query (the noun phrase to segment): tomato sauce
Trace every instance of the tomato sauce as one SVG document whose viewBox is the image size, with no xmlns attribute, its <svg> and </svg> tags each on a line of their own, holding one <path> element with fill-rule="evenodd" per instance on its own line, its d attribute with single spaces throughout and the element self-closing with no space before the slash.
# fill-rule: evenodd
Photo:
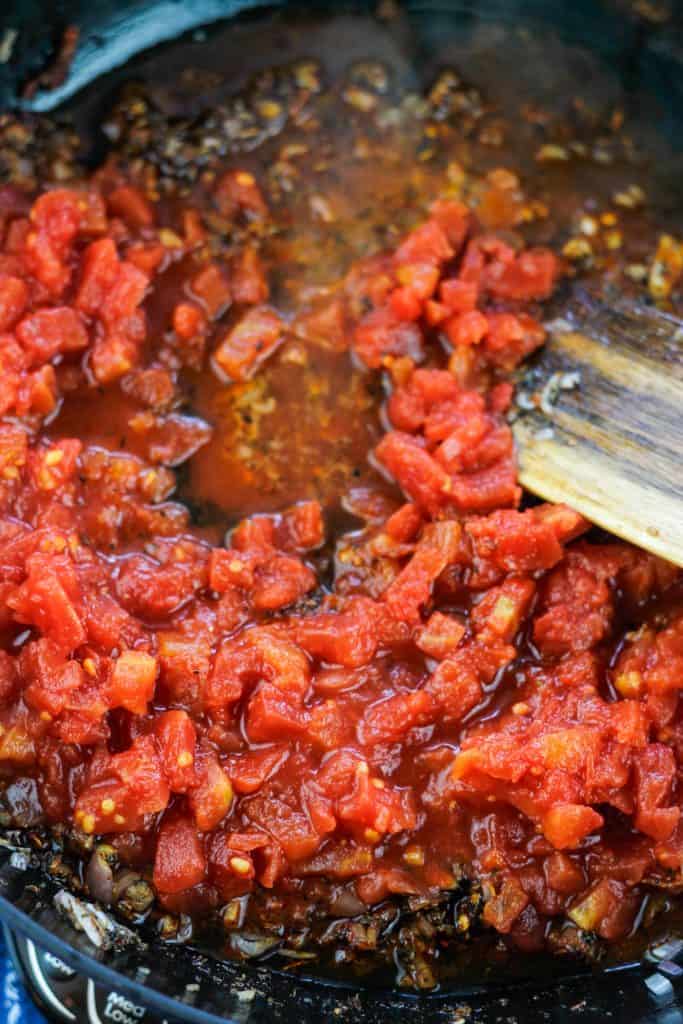
<svg viewBox="0 0 683 1024">
<path fill-rule="evenodd" d="M 143 872 L 166 914 L 218 915 L 229 930 L 247 923 L 311 931 L 310 947 L 322 942 L 320 922 L 337 927 L 400 899 L 415 907 L 460 891 L 470 894 L 455 929 L 490 928 L 517 950 L 579 949 L 587 937 L 614 943 L 631 934 L 650 891 L 679 877 L 683 862 L 680 783 L 683 622 L 679 572 L 650 555 L 592 531 L 571 509 L 526 501 L 518 484 L 511 428 L 512 372 L 544 342 L 543 307 L 570 269 L 565 255 L 510 232 L 520 210 L 507 178 L 490 178 L 479 205 L 442 189 L 421 220 L 320 286 L 283 286 L 290 269 L 282 239 L 262 245 L 272 211 L 254 172 L 234 166 L 190 197 L 164 199 L 113 159 L 86 184 L 7 194 L 0 232 L 0 774 L 6 787 L 25 778 L 36 784 L 30 824 L 67 827 L 83 842 L 104 841 L 123 865 Z M 238 240 L 217 251 L 212 220 L 230 217 Z"/>
</svg>

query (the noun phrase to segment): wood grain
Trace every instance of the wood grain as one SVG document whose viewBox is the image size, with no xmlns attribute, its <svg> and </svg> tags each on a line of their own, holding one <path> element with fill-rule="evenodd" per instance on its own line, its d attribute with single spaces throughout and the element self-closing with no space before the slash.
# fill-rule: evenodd
<svg viewBox="0 0 683 1024">
<path fill-rule="evenodd" d="M 520 412 L 512 425 L 518 446 L 521 485 L 544 499 L 568 504 L 601 527 L 679 565 L 683 565 L 683 323 L 652 309 L 625 305 L 608 307 L 583 295 L 550 328 L 550 338 L 536 365 L 519 384 L 521 404 L 527 406 L 535 399 L 536 408 Z M 545 395 L 542 408 L 538 408 L 539 395 Z"/>
</svg>

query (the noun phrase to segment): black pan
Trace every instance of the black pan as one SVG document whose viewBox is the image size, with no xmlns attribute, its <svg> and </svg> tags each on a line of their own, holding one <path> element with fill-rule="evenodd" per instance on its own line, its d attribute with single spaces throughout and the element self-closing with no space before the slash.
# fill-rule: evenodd
<svg viewBox="0 0 683 1024">
<path fill-rule="evenodd" d="M 185 45 L 198 46 L 196 29 L 201 25 L 205 59 L 234 69 L 236 82 L 248 72 L 303 55 L 317 57 L 339 68 L 349 63 L 350 53 L 328 21 L 331 12 L 353 24 L 354 57 L 378 56 L 394 62 L 403 76 L 418 82 L 444 62 L 469 67 L 474 81 L 492 71 L 514 77 L 516 94 L 545 101 L 580 81 L 582 90 L 621 99 L 631 121 L 664 140 L 670 156 L 659 168 L 661 187 L 654 199 L 664 208 L 683 208 L 682 165 L 683 143 L 683 4 L 678 0 L 511 0 L 416 0 L 404 3 L 398 29 L 390 33 L 374 16 L 374 3 L 265 3 L 249 0 L 3 0 L 0 23 L 0 109 L 19 104 L 42 113 L 65 107 L 92 133 L 101 113 L 133 66 L 137 75 L 162 67 L 169 80 L 182 64 Z M 0 920 L 96 982 L 148 1007 L 165 1019 L 210 1024 L 228 1021 L 245 1024 L 277 1020 L 387 1024 L 399 1013 L 417 1021 L 471 1024 L 611 1021 L 615 1024 L 683 1024 L 683 980 L 677 992 L 679 967 L 666 962 L 669 954 L 596 972 L 556 963 L 529 977 L 421 996 L 340 984 L 259 966 L 218 962 L 183 945 L 158 945 L 133 952 L 99 949 L 55 911 L 54 890 L 37 871 L 19 869 L 17 858 L 0 848 Z M 49 60 L 67 24 L 80 27 L 79 45 L 65 81 L 52 91 L 37 91 L 30 101 L 20 99 L 20 85 L 36 76 Z M 287 18 L 291 11 L 315 16 L 315 31 L 289 31 Z M 247 24 L 237 34 L 235 20 Z"/>
</svg>

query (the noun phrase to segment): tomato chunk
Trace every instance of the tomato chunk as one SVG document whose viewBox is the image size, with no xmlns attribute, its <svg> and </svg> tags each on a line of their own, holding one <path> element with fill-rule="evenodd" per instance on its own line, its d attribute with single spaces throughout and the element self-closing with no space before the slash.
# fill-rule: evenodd
<svg viewBox="0 0 683 1024">
<path fill-rule="evenodd" d="M 238 381 L 247 380 L 284 340 L 281 319 L 275 312 L 266 307 L 257 307 L 248 312 L 221 340 L 213 355 L 213 364 L 219 375 L 224 379 Z"/>
<path fill-rule="evenodd" d="M 121 653 L 114 662 L 109 689 L 110 698 L 113 707 L 123 707 L 135 714 L 143 715 L 154 694 L 158 667 L 156 658 L 143 651 L 128 650 Z"/>
<path fill-rule="evenodd" d="M 182 818 L 163 821 L 158 835 L 153 877 L 155 887 L 162 893 L 174 894 L 197 885 L 203 880 L 206 872 L 206 862 L 201 843 L 194 825 L 190 820 Z"/>
</svg>

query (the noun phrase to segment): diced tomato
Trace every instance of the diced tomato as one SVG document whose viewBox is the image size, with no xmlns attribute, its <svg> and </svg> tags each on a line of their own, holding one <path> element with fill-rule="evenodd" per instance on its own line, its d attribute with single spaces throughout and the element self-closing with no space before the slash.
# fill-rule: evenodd
<svg viewBox="0 0 683 1024">
<path fill-rule="evenodd" d="M 333 809 L 332 801 L 323 793 L 315 782 L 308 782 L 302 787 L 303 801 L 312 825 L 317 833 L 322 836 L 334 832 L 337 825 L 337 821 Z"/>
<path fill-rule="evenodd" d="M 129 247 L 126 252 L 126 260 L 148 277 L 152 277 L 159 269 L 166 259 L 167 255 L 167 249 L 160 243 L 152 243 L 144 244 L 140 243 Z"/>
<path fill-rule="evenodd" d="M 209 319 L 215 319 L 221 315 L 230 304 L 232 300 L 232 289 L 225 273 L 217 264 L 211 263 L 197 274 L 192 281 L 192 292 L 201 303 Z"/>
<path fill-rule="evenodd" d="M 108 594 L 101 593 L 97 595 L 90 595 L 86 612 L 86 617 L 88 636 L 89 641 L 100 646 L 109 653 L 123 641 L 127 643 L 131 643 L 140 638 L 141 630 L 139 626 L 125 610 Z"/>
<path fill-rule="evenodd" d="M 466 652 L 457 652 L 442 662 L 427 682 L 426 689 L 449 719 L 459 720 L 481 701 L 483 694 L 479 672 Z"/>
<path fill-rule="evenodd" d="M 424 305 L 424 316 L 428 325 L 434 327 L 442 323 L 451 316 L 451 312 L 450 308 L 442 303 L 431 300 L 427 300 Z"/>
<path fill-rule="evenodd" d="M 157 717 L 154 723 L 154 730 L 159 751 L 162 769 L 173 792 L 184 793 L 196 783 L 195 764 L 196 731 L 192 720 L 185 710 L 167 710 Z"/>
<path fill-rule="evenodd" d="M 199 334 L 204 328 L 206 323 L 206 319 L 199 307 L 192 303 L 179 303 L 175 308 L 173 314 L 173 329 L 179 336 L 185 340 L 189 340 Z"/>
<path fill-rule="evenodd" d="M 334 699 L 329 699 L 313 706 L 310 710 L 307 726 L 307 738 L 317 747 L 327 750 L 336 750 L 353 739 L 353 729 L 354 721 L 345 709 Z"/>
<path fill-rule="evenodd" d="M 391 294 L 390 302 L 392 310 L 398 319 L 402 321 L 413 321 L 418 319 L 421 314 L 422 306 L 420 299 L 409 287 L 402 287 L 397 289 Z"/>
<path fill-rule="evenodd" d="M 343 299 L 337 298 L 315 307 L 309 311 L 305 311 L 294 320 L 292 327 L 293 332 L 296 336 L 333 351 L 345 351 L 349 348 L 350 340 L 347 331 L 347 321 L 346 308 Z"/>
<path fill-rule="evenodd" d="M 635 779 L 637 811 L 634 820 L 636 828 L 655 839 L 661 841 L 668 839 L 676 827 L 680 818 L 680 806 L 661 806 L 667 803 L 676 770 L 675 758 L 672 749 L 662 744 L 651 743 L 635 755 Z"/>
<path fill-rule="evenodd" d="M 59 715 L 68 705 L 70 696 L 84 685 L 86 678 L 81 665 L 76 661 L 67 661 L 62 650 L 55 644 L 45 639 L 40 639 L 27 644 L 22 654 L 21 669 L 28 683 L 25 693 L 25 698 L 30 705 L 53 716 Z"/>
<path fill-rule="evenodd" d="M 55 491 L 67 484 L 72 480 L 76 472 L 82 448 L 81 443 L 74 439 L 64 439 L 43 450 L 33 451 L 28 459 L 31 478 L 37 490 L 45 492 Z"/>
<path fill-rule="evenodd" d="M 23 248 L 23 255 L 24 261 L 33 275 L 45 289 L 51 297 L 57 298 L 61 296 L 71 281 L 71 271 L 69 265 L 62 260 L 46 235 L 29 230 L 25 237 Z"/>
<path fill-rule="evenodd" d="M 550 888 L 564 895 L 571 895 L 581 890 L 585 884 L 585 878 L 582 870 L 568 855 L 560 852 L 555 852 L 545 859 L 543 868 L 546 880 Z"/>
<path fill-rule="evenodd" d="M 290 547 L 298 551 L 309 551 L 320 547 L 324 540 L 324 524 L 322 510 L 319 500 L 300 502 L 284 513 L 282 524 L 283 540 L 282 547 Z"/>
<path fill-rule="evenodd" d="M 371 829 L 380 835 L 393 834 L 414 828 L 417 820 L 417 814 L 411 792 L 389 787 L 381 780 L 370 776 L 367 762 L 361 760 L 356 764 L 352 791 L 338 800 L 337 807 L 339 819 L 355 829 L 360 829 L 367 839 L 366 829 Z"/>
<path fill-rule="evenodd" d="M 230 779 L 219 763 L 215 755 L 201 752 L 196 765 L 196 780 L 189 793 L 189 804 L 193 812 L 197 827 L 201 832 L 209 832 L 220 824 L 229 812 L 233 804 L 234 794 Z"/>
<path fill-rule="evenodd" d="M 245 638 L 246 649 L 253 654 L 253 663 L 259 676 L 266 679 L 289 696 L 299 699 L 303 698 L 308 688 L 310 671 L 309 662 L 304 651 L 295 644 L 291 635 L 286 637 L 268 628 L 250 629 Z"/>
<path fill-rule="evenodd" d="M 157 634 L 158 652 L 160 667 L 160 682 L 173 701 L 191 704 L 197 700 L 201 689 L 209 675 L 211 664 L 211 647 L 205 639 L 171 631 L 163 631 Z"/>
<path fill-rule="evenodd" d="M 256 515 L 244 520 L 236 526 L 231 536 L 233 547 L 242 552 L 252 552 L 257 556 L 269 555 L 274 547 L 274 537 L 275 529 L 273 520 L 270 516 Z"/>
<path fill-rule="evenodd" d="M 467 235 L 470 226 L 471 216 L 469 209 L 465 204 L 456 200 L 437 200 L 431 207 L 431 215 L 446 235 L 451 245 L 456 252 L 460 249 Z"/>
<path fill-rule="evenodd" d="M 54 245 L 57 251 L 64 252 L 77 233 L 81 224 L 83 199 L 78 193 L 69 189 L 57 189 L 43 193 L 35 202 L 31 209 L 30 217 L 37 230 L 44 233 Z"/>
<path fill-rule="evenodd" d="M 209 869 L 212 880 L 220 889 L 225 898 L 232 897 L 249 889 L 256 873 L 250 849 L 242 849 L 244 837 L 238 833 L 218 832 L 212 836 L 208 852 Z M 254 833 L 254 849 L 267 844 L 269 838 L 261 833 Z"/>
<path fill-rule="evenodd" d="M 37 364 L 48 361 L 59 353 L 68 353 L 84 349 L 88 343 L 88 335 L 80 317 L 75 311 L 67 307 L 58 307 L 48 310 L 40 310 L 23 319 L 16 328 L 16 335 L 25 351 L 30 364 Z"/>
<path fill-rule="evenodd" d="M 159 830 L 154 866 L 153 881 L 158 891 L 162 893 L 174 894 L 199 884 L 204 879 L 206 872 L 206 861 L 200 840 L 193 822 L 185 818 L 171 818 L 163 822 Z"/>
<path fill-rule="evenodd" d="M 285 339 L 281 319 L 275 312 L 267 307 L 261 306 L 250 310 L 220 341 L 212 357 L 214 367 L 222 378 L 234 381 L 242 381 L 248 379 Z"/>
<path fill-rule="evenodd" d="M 248 818 L 257 826 L 269 834 L 281 845 L 288 860 L 296 861 L 309 856 L 317 850 L 320 844 L 321 837 L 313 828 L 307 814 L 303 811 L 276 797 L 258 794 L 246 801 L 244 807 Z"/>
<path fill-rule="evenodd" d="M 466 628 L 457 617 L 436 611 L 431 614 L 425 625 L 418 630 L 416 641 L 417 646 L 430 657 L 441 660 L 449 655 L 458 647 L 466 632 Z"/>
<path fill-rule="evenodd" d="M 44 366 L 27 375 L 23 384 L 19 386 L 15 402 L 16 413 L 23 416 L 30 411 L 44 417 L 53 412 L 57 404 L 57 385 L 55 372 L 53 366 Z"/>
<path fill-rule="evenodd" d="M 109 694 L 112 707 L 124 707 L 133 714 L 142 715 L 146 713 L 148 706 L 154 695 L 158 667 L 156 658 L 143 651 L 128 650 L 123 652 L 114 660 L 109 685 Z"/>
<path fill-rule="evenodd" d="M 262 685 L 250 700 L 247 715 L 247 732 L 251 741 L 257 743 L 279 740 L 305 732 L 307 725 L 307 716 L 297 702 L 275 686 L 267 683 Z"/>
<path fill-rule="evenodd" d="M 206 239 L 206 233 L 200 212 L 197 210 L 190 208 L 183 210 L 182 215 L 183 232 L 186 243 L 188 247 L 193 248 L 202 244 Z"/>
<path fill-rule="evenodd" d="M 236 303 L 251 305 L 259 305 L 267 302 L 269 295 L 269 288 L 265 269 L 257 251 L 254 247 L 246 246 L 232 263 L 231 286 L 233 298 Z"/>
<path fill-rule="evenodd" d="M 260 789 L 266 781 L 288 757 L 288 750 L 286 745 L 280 744 L 269 747 L 246 752 L 232 757 L 229 762 L 229 772 L 235 791 L 242 794 L 254 793 Z"/>
<path fill-rule="evenodd" d="M 494 644 L 498 642 L 509 643 L 513 641 L 522 624 L 535 593 L 535 585 L 530 579 L 509 578 L 499 587 L 491 588 L 472 611 L 471 621 L 476 632 L 480 634 L 480 639 Z"/>
<path fill-rule="evenodd" d="M 455 254 L 446 233 L 440 224 L 437 217 L 417 227 L 408 235 L 397 249 L 394 255 L 394 261 L 397 266 L 418 263 L 440 263 L 449 259 Z"/>
<path fill-rule="evenodd" d="M 533 571 L 551 568 L 561 559 L 563 551 L 552 524 L 545 521 L 534 508 L 522 513 L 511 511 L 498 511 L 484 518 L 467 523 L 467 532 L 474 540 L 479 557 L 492 561 L 502 569 L 513 572 Z"/>
<path fill-rule="evenodd" d="M 0 654 L 0 707 L 6 704 L 15 696 L 16 687 L 18 680 L 15 662 L 7 652 L 3 651 Z"/>
<path fill-rule="evenodd" d="M 122 564 L 116 584 L 117 595 L 122 604 L 134 614 L 152 618 L 165 616 L 178 609 L 188 602 L 202 582 L 202 576 L 197 565 L 183 560 L 160 565 L 144 555 L 134 555 Z"/>
<path fill-rule="evenodd" d="M 112 327 L 131 318 L 142 301 L 149 283 L 149 277 L 128 261 L 123 261 L 119 265 L 114 281 L 104 297 L 104 301 L 99 312 L 100 317 L 108 326 Z"/>
<path fill-rule="evenodd" d="M 114 333 L 104 338 L 97 339 L 93 348 L 91 359 L 93 375 L 100 384 L 106 384 L 119 379 L 129 372 L 136 365 L 138 353 L 138 345 L 128 337 Z"/>
<path fill-rule="evenodd" d="M 132 226 L 137 228 L 150 226 L 154 223 L 155 217 L 153 206 L 139 190 L 130 186 L 122 185 L 113 190 L 107 198 L 107 204 L 110 211 L 116 216 L 120 217 Z"/>
<path fill-rule="evenodd" d="M 536 617 L 534 625 L 534 640 L 543 652 L 560 654 L 569 651 L 589 650 L 605 636 L 610 626 L 613 612 L 609 589 L 606 583 L 579 566 L 573 565 L 564 568 L 560 566 L 549 578 L 546 587 L 546 609 Z"/>
<path fill-rule="evenodd" d="M 401 287 L 398 291 L 405 290 L 421 302 L 430 299 L 436 290 L 439 278 L 439 269 L 430 261 L 403 264 L 395 270 L 396 279 Z M 392 292 L 389 300 L 391 304 L 396 292 Z M 399 310 L 395 310 L 400 319 L 411 319 L 408 317 L 400 317 Z"/>
<path fill-rule="evenodd" d="M 262 611 L 272 611 L 294 603 L 315 587 L 316 579 L 313 571 L 298 558 L 285 555 L 274 554 L 266 563 L 257 570 L 251 596 L 254 609 Z"/>
<path fill-rule="evenodd" d="M 83 257 L 80 283 L 75 299 L 75 305 L 77 309 L 91 316 L 95 316 L 99 314 L 117 279 L 119 268 L 119 259 L 114 241 L 110 238 L 103 238 L 91 243 L 86 249 Z"/>
<path fill-rule="evenodd" d="M 111 757 L 109 766 L 112 774 L 119 779 L 135 799 L 138 812 L 142 814 L 154 814 L 166 808 L 169 798 L 169 787 L 163 775 L 156 745 L 152 736 L 139 736 L 128 749 Z"/>
<path fill-rule="evenodd" d="M 524 891 L 519 880 L 513 875 L 508 874 L 503 879 L 499 889 L 484 905 L 483 916 L 485 922 L 503 934 L 509 933 L 514 923 L 529 903 L 529 897 Z"/>
<path fill-rule="evenodd" d="M 544 834 L 556 849 L 572 849 L 578 846 L 587 835 L 601 827 L 605 821 L 602 816 L 589 807 L 575 804 L 558 804 L 544 815 L 542 826 Z"/>
<path fill-rule="evenodd" d="M 422 357 L 422 332 L 417 325 L 399 317 L 390 309 L 371 312 L 356 327 L 353 337 L 353 348 L 357 355 L 370 368 L 378 368 L 386 357 L 398 357 L 407 356 L 418 362 Z"/>
<path fill-rule="evenodd" d="M 126 751 L 113 755 L 104 754 L 91 762 L 88 783 L 79 796 L 74 811 L 74 820 L 87 833 L 120 833 L 142 828 L 146 816 L 159 813 L 166 808 L 170 795 L 168 783 L 163 775 L 155 743 L 151 736 L 139 736 Z"/>
<path fill-rule="evenodd" d="M 557 258 L 550 250 L 539 248 L 523 251 L 512 261 L 501 261 L 494 259 L 486 269 L 484 276 L 485 285 L 491 293 L 500 298 L 524 301 L 547 298 L 552 292 L 560 270 Z"/>
<path fill-rule="evenodd" d="M 352 668 L 367 664 L 373 656 L 380 642 L 377 629 L 382 613 L 380 607 L 367 598 L 359 597 L 350 600 L 342 612 L 322 612 L 302 617 L 296 621 L 295 630 L 296 641 L 310 654 L 326 662 Z"/>
<path fill-rule="evenodd" d="M 277 644 L 271 646 L 269 659 L 267 650 L 265 660 L 258 649 L 258 643 L 246 644 L 239 640 L 235 642 L 228 641 L 220 646 L 216 655 L 214 666 L 203 692 L 203 703 L 210 708 L 224 707 L 240 699 L 246 686 L 257 679 L 266 672 L 284 684 L 284 688 L 294 683 L 295 691 L 299 689 L 303 674 L 299 675 L 302 666 L 287 664 L 287 653 L 281 647 L 282 663 L 277 655 Z M 285 670 L 281 677 L 278 668 L 278 662 Z"/>
<path fill-rule="evenodd" d="M 7 227 L 4 244 L 6 255 L 3 261 L 3 268 L 11 273 L 22 272 L 22 261 L 18 259 L 16 254 L 23 253 L 25 257 L 27 237 L 32 232 L 31 221 L 26 217 L 19 216 L 12 219 Z"/>
<path fill-rule="evenodd" d="M 453 503 L 458 510 L 464 513 L 469 512 L 485 513 L 497 507 L 515 506 L 521 501 L 521 488 L 517 485 L 516 468 L 512 460 L 501 460 L 501 462 L 474 472 L 454 476 L 452 480 L 451 493 Z"/>
<path fill-rule="evenodd" d="M 476 283 L 464 281 L 457 278 L 442 281 L 439 292 L 441 303 L 453 314 L 460 314 L 475 311 L 478 295 L 478 289 Z"/>
<path fill-rule="evenodd" d="M 483 283 L 483 275 L 488 263 L 494 262 L 497 268 L 504 268 L 514 262 L 515 256 L 514 250 L 501 239 L 493 235 L 481 235 L 471 239 L 466 246 L 458 276 L 461 280 L 476 284 L 479 288 Z"/>
<path fill-rule="evenodd" d="M 575 900 L 569 910 L 569 916 L 583 931 L 596 932 L 604 937 L 620 937 L 627 933 L 632 923 L 637 905 L 633 900 L 626 897 L 625 887 L 619 882 L 609 879 L 601 879 Z"/>
<path fill-rule="evenodd" d="M 493 364 L 509 371 L 513 369 L 524 359 L 544 343 L 546 335 L 545 329 L 542 324 L 526 314 L 515 315 L 507 313 L 489 313 L 486 318 L 488 322 L 488 329 L 484 343 L 486 354 Z"/>
<path fill-rule="evenodd" d="M 12 328 L 23 312 L 27 305 L 29 294 L 28 287 L 24 280 L 18 277 L 0 273 L 0 333 Z"/>
<path fill-rule="evenodd" d="M 43 635 L 51 639 L 65 650 L 72 651 L 85 642 L 86 634 L 81 613 L 79 587 L 72 565 L 66 556 L 47 556 L 36 553 L 28 559 L 26 580 L 8 600 L 8 604 L 12 609 L 17 621 L 35 625 Z"/>
<path fill-rule="evenodd" d="M 412 541 L 422 525 L 422 518 L 418 508 L 413 503 L 404 503 L 385 521 L 384 530 L 393 540 L 400 542 Z"/>
<path fill-rule="evenodd" d="M 455 346 L 466 346 L 479 344 L 488 332 L 488 319 L 478 311 L 458 313 L 446 321 L 443 328 L 450 342 Z"/>
<path fill-rule="evenodd" d="M 419 506 L 432 514 L 447 503 L 452 486 L 451 478 L 429 453 L 410 435 L 397 431 L 393 431 L 384 435 L 375 451 L 376 457 L 396 480 L 407 496 Z"/>
<path fill-rule="evenodd" d="M 428 601 L 434 582 L 450 563 L 454 561 L 459 551 L 461 532 L 460 524 L 452 521 L 444 521 L 431 524 L 425 530 L 410 561 L 382 596 L 397 619 L 413 623 L 418 620 L 421 607 Z"/>
<path fill-rule="evenodd" d="M 358 879 L 355 884 L 356 891 L 360 899 L 369 906 L 385 901 L 392 894 L 406 895 L 419 893 L 419 889 L 415 881 L 404 869 L 395 868 L 380 868 Z"/>
<path fill-rule="evenodd" d="M 4 423 L 0 428 L 0 478 L 5 480 L 20 479 L 22 469 L 26 465 L 28 450 L 28 437 L 26 431 L 20 427 Z"/>
<path fill-rule="evenodd" d="M 388 743 L 404 740 L 407 732 L 416 725 L 423 724 L 429 720 L 433 706 L 432 697 L 425 690 L 418 690 L 408 694 L 398 694 L 374 705 L 367 710 L 359 727 L 359 737 L 364 744 Z"/>
<path fill-rule="evenodd" d="M 506 413 L 512 402 L 514 391 L 513 385 L 509 382 L 505 381 L 496 385 L 491 391 L 489 397 L 489 403 L 492 411 L 498 413 Z"/>
<path fill-rule="evenodd" d="M 241 553 L 226 549 L 213 549 L 210 555 L 209 564 L 209 582 L 212 590 L 221 593 L 236 587 L 251 589 L 254 582 L 254 573 L 252 565 L 252 560 L 241 557 Z"/>
</svg>

